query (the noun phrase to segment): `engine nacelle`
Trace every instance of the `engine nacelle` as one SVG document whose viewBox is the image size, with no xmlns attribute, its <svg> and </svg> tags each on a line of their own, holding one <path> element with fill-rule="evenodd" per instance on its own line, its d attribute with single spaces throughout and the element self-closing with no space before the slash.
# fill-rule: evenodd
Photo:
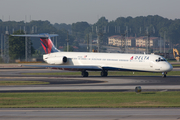
<svg viewBox="0 0 180 120">
<path fill-rule="evenodd" d="M 50 64 L 63 64 L 67 62 L 67 57 L 65 56 L 58 56 L 56 57 L 50 57 L 46 59 L 46 62 Z"/>
</svg>

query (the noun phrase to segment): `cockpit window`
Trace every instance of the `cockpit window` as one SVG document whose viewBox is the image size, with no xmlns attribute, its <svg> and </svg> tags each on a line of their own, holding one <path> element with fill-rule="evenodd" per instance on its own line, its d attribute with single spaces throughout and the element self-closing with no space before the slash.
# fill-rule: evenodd
<svg viewBox="0 0 180 120">
<path fill-rule="evenodd" d="M 160 58 L 160 56 L 157 60 L 156 58 L 156 62 L 165 61 L 167 60 L 164 58 Z"/>
</svg>

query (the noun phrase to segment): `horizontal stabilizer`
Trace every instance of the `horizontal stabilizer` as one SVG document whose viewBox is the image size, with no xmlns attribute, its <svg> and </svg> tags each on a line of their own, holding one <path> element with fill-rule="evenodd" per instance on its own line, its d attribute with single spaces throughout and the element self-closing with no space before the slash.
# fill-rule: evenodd
<svg viewBox="0 0 180 120">
<path fill-rule="evenodd" d="M 53 34 L 44 33 L 40 34 L 30 34 L 16 35 L 11 35 L 11 36 L 24 37 L 32 37 L 45 38 L 54 37 L 59 35 L 57 34 Z"/>
</svg>

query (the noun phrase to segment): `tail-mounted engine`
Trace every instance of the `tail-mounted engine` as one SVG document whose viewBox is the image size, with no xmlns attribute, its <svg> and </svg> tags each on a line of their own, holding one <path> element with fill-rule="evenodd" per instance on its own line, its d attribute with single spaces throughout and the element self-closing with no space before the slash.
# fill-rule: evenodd
<svg viewBox="0 0 180 120">
<path fill-rule="evenodd" d="M 50 64 L 63 64 L 67 62 L 68 60 L 66 56 L 59 56 L 57 57 L 50 57 L 46 59 L 46 62 Z"/>
</svg>

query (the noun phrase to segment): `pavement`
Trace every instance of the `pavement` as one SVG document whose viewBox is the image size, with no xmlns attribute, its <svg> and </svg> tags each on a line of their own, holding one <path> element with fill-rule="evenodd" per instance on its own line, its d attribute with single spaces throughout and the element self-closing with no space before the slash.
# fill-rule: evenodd
<svg viewBox="0 0 180 120">
<path fill-rule="evenodd" d="M 3 120 L 52 120 L 176 120 L 180 119 L 180 109 L 178 108 L 11 108 L 7 109 L 5 108 L 1 108 L 0 111 L 0 119 Z"/>
<path fill-rule="evenodd" d="M 42 81 L 49 82 L 49 85 L 34 85 L 12 86 L 0 86 L 0 92 L 47 92 L 60 91 L 58 92 L 67 91 L 79 91 L 77 92 L 86 91 L 91 92 L 98 91 L 102 92 L 107 91 L 111 92 L 112 91 L 119 91 L 123 92 L 128 91 L 134 91 L 136 86 L 141 86 L 142 91 L 180 91 L 180 76 L 167 76 L 165 79 L 160 76 L 107 76 L 109 77 L 92 76 L 85 78 L 78 76 L 58 76 L 46 75 L 42 76 L 38 75 L 34 76 L 35 75 L 23 75 L 20 73 L 35 72 L 57 72 L 56 70 L 44 69 L 27 69 L 29 68 L 23 69 L 11 69 L 6 67 L 0 70 L 0 80 L 2 81 L 6 80 L 7 81 L 21 80 L 36 81 Z M 175 120 L 180 119 L 180 108 L 0 108 L 0 120 L 51 120 L 92 120 L 90 119 L 97 120 L 158 120 Z M 173 70 L 179 71 L 179 68 Z M 63 70 L 58 72 L 64 72 Z"/>
</svg>

